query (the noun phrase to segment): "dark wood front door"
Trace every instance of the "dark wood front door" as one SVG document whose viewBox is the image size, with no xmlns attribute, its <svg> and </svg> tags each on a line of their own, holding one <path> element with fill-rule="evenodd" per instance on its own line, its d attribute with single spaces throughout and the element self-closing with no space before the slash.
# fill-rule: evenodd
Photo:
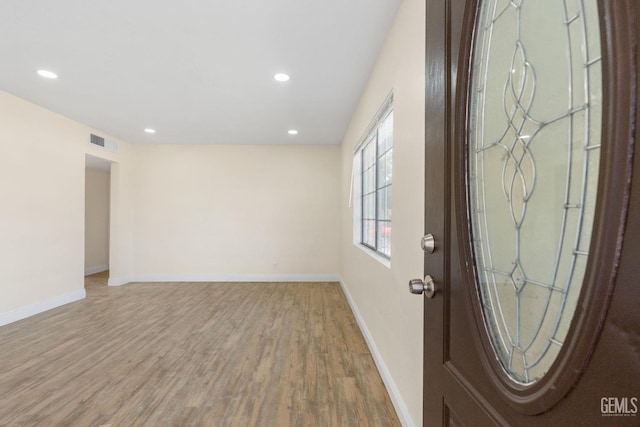
<svg viewBox="0 0 640 427">
<path fill-rule="evenodd" d="M 592 426 L 640 425 L 640 173 L 638 91 L 640 4 L 635 0 L 600 0 L 587 12 L 589 0 L 426 0 L 426 186 L 425 231 L 435 236 L 435 252 L 425 254 L 425 274 L 434 277 L 436 296 L 424 299 L 424 425 Z M 554 43 L 542 43 L 543 50 L 531 38 L 533 23 L 543 37 L 555 31 L 552 18 L 534 17 L 542 3 L 559 8 L 559 46 L 567 42 L 568 56 L 542 58 L 544 53 L 559 51 Z M 512 49 L 505 75 L 496 77 L 488 57 L 505 48 Z M 559 138 L 576 146 L 555 149 L 560 159 L 551 173 L 546 165 L 553 160 L 554 152 L 542 147 Z M 493 207 L 490 194 L 495 183 L 510 207 L 502 213 Z M 553 113 L 553 99 L 558 91 L 567 91 L 569 102 L 564 113 Z M 491 132 L 492 118 L 507 125 L 487 143 L 478 140 Z M 492 113 L 491 84 L 500 86 L 499 113 Z M 555 203 L 560 200 L 558 226 L 546 226 L 554 220 Z M 545 234 L 560 235 L 560 243 L 545 244 Z M 492 161 L 488 154 L 495 146 L 504 153 Z M 592 46 L 578 49 L 572 40 L 577 37 Z M 542 271 L 548 263 L 553 268 L 552 280 Z M 510 251 L 514 256 L 500 266 L 500 258 Z M 513 20 L 493 29 L 493 24 L 507 18 Z M 557 322 L 543 320 L 555 310 Z M 587 28 L 585 15 L 599 26 Z M 600 81 L 591 92 L 589 80 Z M 535 321 L 525 319 L 530 310 Z M 507 307 L 511 297 L 516 308 Z M 574 162 L 573 172 L 565 165 Z"/>
</svg>

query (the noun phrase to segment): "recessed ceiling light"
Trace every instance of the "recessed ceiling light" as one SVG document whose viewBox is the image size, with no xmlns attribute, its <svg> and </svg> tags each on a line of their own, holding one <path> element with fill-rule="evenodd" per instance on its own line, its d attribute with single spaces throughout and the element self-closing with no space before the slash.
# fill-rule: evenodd
<svg viewBox="0 0 640 427">
<path fill-rule="evenodd" d="M 286 82 L 290 80 L 290 76 L 288 74 L 282 73 L 278 73 L 274 75 L 274 79 L 279 82 Z"/>
<path fill-rule="evenodd" d="M 156 130 L 151 128 L 146 128 L 145 127 L 144 132 L 150 134 L 155 134 L 156 132 Z"/>
<path fill-rule="evenodd" d="M 42 70 L 37 70 L 37 74 L 43 77 L 50 79 L 57 79 L 58 77 L 59 76 L 55 73 L 47 70 L 44 70 L 40 69 Z"/>
<path fill-rule="evenodd" d="M 292 129 L 288 131 L 288 134 L 291 135 L 297 135 L 298 133 L 298 131 L 294 129 Z"/>
</svg>

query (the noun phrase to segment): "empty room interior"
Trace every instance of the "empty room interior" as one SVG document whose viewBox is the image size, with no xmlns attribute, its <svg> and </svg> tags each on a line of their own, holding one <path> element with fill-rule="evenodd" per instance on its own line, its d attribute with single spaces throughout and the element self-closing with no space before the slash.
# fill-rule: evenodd
<svg viewBox="0 0 640 427">
<path fill-rule="evenodd" d="M 423 253 L 416 241 L 423 234 L 424 168 L 424 5 L 418 0 L 361 2 L 138 2 L 10 1 L 0 4 L 0 49 L 5 57 L 0 72 L 0 199 L 0 281 L 0 425 L 417 425 L 422 420 L 422 352 L 422 301 L 406 292 L 407 280 L 422 274 Z M 386 130 L 386 171 L 376 174 L 387 181 L 385 216 L 379 228 L 361 220 L 362 183 L 354 176 L 354 155 L 372 135 Z M 362 234 L 375 242 L 363 246 Z"/>
<path fill-rule="evenodd" d="M 640 132 L 640 4 L 635 0 L 329 0 L 155 1 L 3 0 L 0 7 L 0 426 L 385 426 L 637 426 L 640 415 L 640 285 L 640 151 L 636 145 Z"/>
</svg>

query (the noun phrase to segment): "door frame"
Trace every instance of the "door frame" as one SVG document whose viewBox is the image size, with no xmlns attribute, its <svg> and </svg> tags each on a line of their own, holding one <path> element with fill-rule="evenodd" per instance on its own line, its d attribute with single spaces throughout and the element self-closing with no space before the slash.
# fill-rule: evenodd
<svg viewBox="0 0 640 427">
<path fill-rule="evenodd" d="M 116 224 L 112 210 L 113 179 L 114 180 L 112 171 L 114 162 L 105 158 L 96 155 L 92 153 L 85 153 L 84 195 L 86 196 L 86 169 L 90 168 L 91 169 L 101 170 L 108 173 L 109 188 L 108 189 L 108 213 L 109 232 L 107 237 L 108 241 L 107 266 L 107 271 L 110 271 L 112 260 L 112 237 L 113 237 Z M 85 259 L 86 253 L 86 238 L 87 230 L 84 228 L 83 239 L 83 260 Z M 82 197 L 84 198 L 83 213 L 83 217 L 86 225 L 86 220 L 87 202 L 86 197 Z M 84 270 L 83 277 L 87 276 L 85 268 Z M 90 166 L 88 158 L 92 158 L 91 163 Z M 85 261 L 83 261 L 83 269 L 84 267 Z M 93 275 L 97 273 L 89 273 Z M 101 167 L 95 167 L 99 165 Z M 108 171 L 106 168 L 108 165 Z"/>
</svg>

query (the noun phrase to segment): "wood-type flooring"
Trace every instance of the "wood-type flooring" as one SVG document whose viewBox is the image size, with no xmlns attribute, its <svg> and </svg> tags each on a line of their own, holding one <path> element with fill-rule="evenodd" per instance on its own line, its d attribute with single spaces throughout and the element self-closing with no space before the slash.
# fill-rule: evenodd
<svg viewBox="0 0 640 427">
<path fill-rule="evenodd" d="M 0 426 L 276 426 L 399 426 L 399 421 L 371 356 L 338 283 L 138 283 L 117 287 L 106 287 L 107 272 L 86 277 L 87 298 L 0 328 Z"/>
</svg>

